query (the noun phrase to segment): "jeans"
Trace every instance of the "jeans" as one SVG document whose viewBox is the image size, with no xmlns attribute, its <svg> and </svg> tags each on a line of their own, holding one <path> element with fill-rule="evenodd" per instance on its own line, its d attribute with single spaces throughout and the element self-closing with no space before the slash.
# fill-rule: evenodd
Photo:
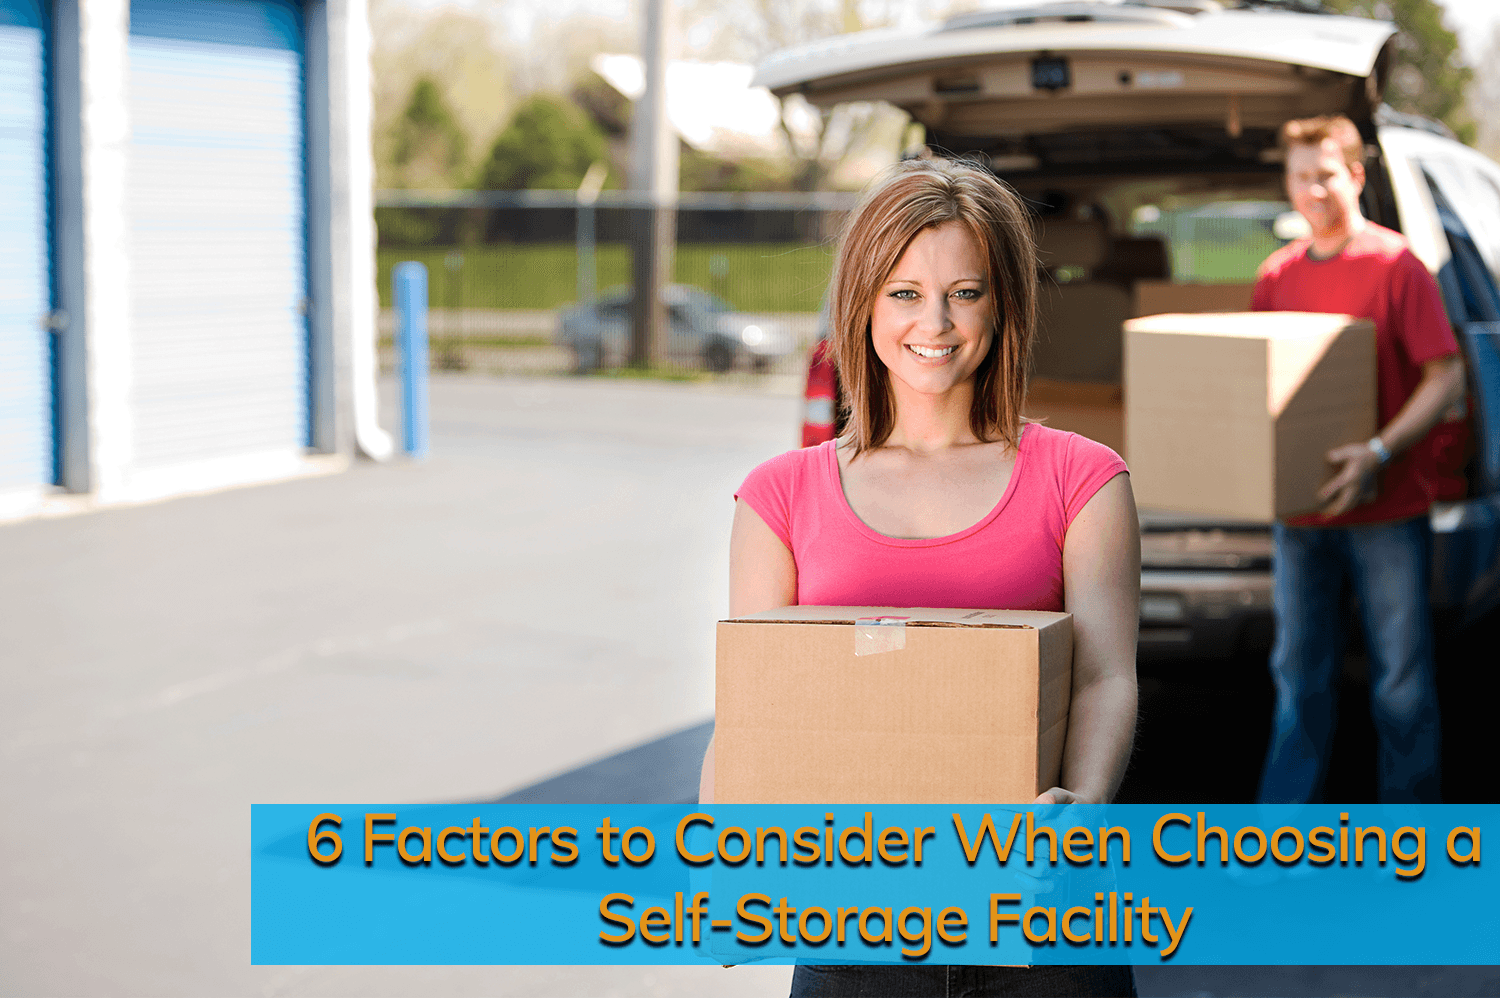
<svg viewBox="0 0 1500 998">
<path fill-rule="evenodd" d="M 1337 681 L 1342 668 L 1344 636 L 1340 600 L 1344 579 L 1348 577 L 1358 598 L 1368 655 L 1371 708 L 1378 739 L 1378 786 L 1383 803 L 1438 803 L 1440 735 L 1429 592 L 1432 541 L 1429 523 L 1424 517 L 1399 522 L 1332 528 L 1305 528 L 1274 524 L 1274 603 L 1277 631 L 1269 665 L 1276 695 L 1272 738 L 1262 775 L 1260 801 L 1271 803 L 1308 803 L 1320 800 L 1336 717 Z"/>
<path fill-rule="evenodd" d="M 1050 998 L 1054 996 L 1092 996 L 1096 998 L 1135 998 L 1136 990 L 1131 966 L 1038 966 L 1028 967 L 875 965 L 827 966 L 798 964 L 794 972 L 790 998 L 966 998 Z"/>
</svg>

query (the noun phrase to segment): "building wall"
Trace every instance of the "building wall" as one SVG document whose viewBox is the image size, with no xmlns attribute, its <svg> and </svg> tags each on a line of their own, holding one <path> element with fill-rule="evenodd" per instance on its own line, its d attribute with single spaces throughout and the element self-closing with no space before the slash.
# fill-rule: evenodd
<svg viewBox="0 0 1500 998">
<path fill-rule="evenodd" d="M 139 466 L 139 404 L 133 400 L 141 376 L 140 331 L 132 328 L 139 267 L 131 260 L 130 0 L 53 0 L 52 174 L 56 309 L 67 318 L 61 333 L 54 390 L 59 397 L 60 486 L 100 504 L 147 500 L 328 470 L 330 460 L 361 454 L 383 459 L 393 448 L 376 420 L 375 277 L 371 150 L 370 35 L 365 0 L 303 0 L 306 41 L 307 251 L 309 350 L 309 449 L 276 455 L 203 454 L 188 463 L 150 470 Z M 8 517 L 39 512 L 48 500 L 42 498 L 35 509 L 6 509 Z"/>
<path fill-rule="evenodd" d="M 370 72 L 373 43 L 366 0 L 327 0 L 329 146 L 332 324 L 355 332 L 334 338 L 336 386 L 341 395 L 337 410 L 347 413 L 347 445 L 372 458 L 384 459 L 393 452 L 393 440 L 378 426 L 376 391 L 377 362 L 375 329 L 378 310 L 375 263 L 376 232 L 374 223 L 373 94 Z"/>
<path fill-rule="evenodd" d="M 133 359 L 130 331 L 131 291 L 127 199 L 130 127 L 127 108 L 129 0 L 79 0 L 79 60 L 78 71 L 84 324 L 80 333 L 84 341 L 87 404 L 89 489 L 103 502 L 129 496 L 134 418 L 129 404 Z M 68 82 L 57 80 L 59 91 Z"/>
</svg>

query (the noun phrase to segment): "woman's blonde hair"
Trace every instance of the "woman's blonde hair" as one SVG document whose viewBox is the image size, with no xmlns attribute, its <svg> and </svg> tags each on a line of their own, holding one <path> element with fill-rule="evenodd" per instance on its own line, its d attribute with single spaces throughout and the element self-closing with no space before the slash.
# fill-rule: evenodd
<svg viewBox="0 0 1500 998">
<path fill-rule="evenodd" d="M 981 246 L 987 265 L 994 334 L 992 346 L 977 370 L 969 425 L 979 440 L 1000 439 L 1015 447 L 1019 437 L 1037 309 L 1037 258 L 1030 218 L 1019 197 L 989 172 L 946 159 L 912 159 L 889 168 L 871 183 L 843 229 L 830 286 L 830 339 L 847 413 L 846 436 L 857 454 L 883 444 L 894 428 L 895 409 L 889 373 L 873 349 L 869 328 L 875 296 L 914 237 L 923 230 L 951 222 L 964 223 Z"/>
</svg>

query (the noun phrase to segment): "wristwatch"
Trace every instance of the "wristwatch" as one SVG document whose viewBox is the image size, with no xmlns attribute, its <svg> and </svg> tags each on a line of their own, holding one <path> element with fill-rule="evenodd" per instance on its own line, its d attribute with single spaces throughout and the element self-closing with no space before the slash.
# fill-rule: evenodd
<svg viewBox="0 0 1500 998">
<path fill-rule="evenodd" d="M 1378 435 L 1371 438 L 1367 443 L 1367 447 L 1377 458 L 1380 465 L 1383 466 L 1389 462 L 1392 456 L 1391 452 Z"/>
</svg>

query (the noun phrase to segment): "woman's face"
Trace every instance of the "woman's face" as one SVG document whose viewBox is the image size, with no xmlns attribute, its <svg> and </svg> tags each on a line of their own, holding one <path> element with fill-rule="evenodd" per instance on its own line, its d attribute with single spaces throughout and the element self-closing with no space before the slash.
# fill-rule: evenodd
<svg viewBox="0 0 1500 998">
<path fill-rule="evenodd" d="M 921 231 L 911 242 L 878 291 L 871 315 L 871 332 L 874 350 L 897 383 L 921 395 L 939 395 L 969 381 L 990 349 L 993 340 L 991 289 L 982 246 L 966 226 L 955 221 Z"/>
</svg>

